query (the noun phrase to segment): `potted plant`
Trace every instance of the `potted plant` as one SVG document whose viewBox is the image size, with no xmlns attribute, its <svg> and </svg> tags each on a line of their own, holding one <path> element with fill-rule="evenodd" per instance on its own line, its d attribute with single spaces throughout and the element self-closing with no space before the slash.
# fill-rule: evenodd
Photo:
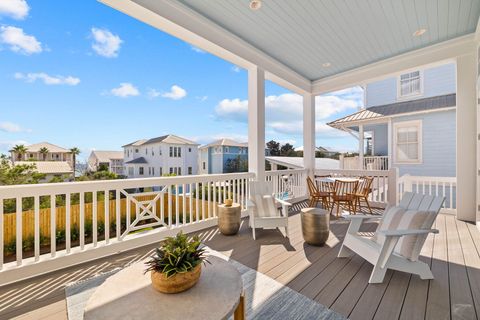
<svg viewBox="0 0 480 320">
<path fill-rule="evenodd" d="M 229 198 L 226 198 L 224 202 L 225 206 L 230 207 L 231 207 L 233 203 L 233 199 Z"/>
<path fill-rule="evenodd" d="M 156 249 L 154 256 L 146 262 L 147 268 L 144 273 L 150 271 L 153 288 L 162 293 L 178 293 L 189 289 L 195 285 L 200 278 L 202 262 L 206 262 L 205 249 L 201 245 L 198 236 L 190 238 L 180 232 L 174 237 L 169 237 L 162 243 L 161 247 Z"/>
</svg>

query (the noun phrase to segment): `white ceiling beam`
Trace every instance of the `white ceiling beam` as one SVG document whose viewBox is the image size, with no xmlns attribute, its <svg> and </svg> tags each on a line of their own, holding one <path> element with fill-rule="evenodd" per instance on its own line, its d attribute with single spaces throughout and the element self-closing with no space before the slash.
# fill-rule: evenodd
<svg viewBox="0 0 480 320">
<path fill-rule="evenodd" d="M 475 50 L 475 34 L 465 36 L 454 39 L 413 51 L 390 58 L 335 75 L 317 80 L 312 83 L 312 93 L 318 95 L 348 88 L 389 77 L 393 74 L 406 70 L 439 63 L 443 61 L 452 60 L 457 57 L 471 52 Z"/>
<path fill-rule="evenodd" d="M 154 1 L 140 0 L 100 0 L 100 2 L 165 32 L 203 50 L 248 70 L 254 67 L 258 67 L 265 70 L 267 79 L 300 94 L 311 91 L 311 81 L 275 59 L 201 15 L 177 1 L 169 0 L 158 0 Z"/>
</svg>

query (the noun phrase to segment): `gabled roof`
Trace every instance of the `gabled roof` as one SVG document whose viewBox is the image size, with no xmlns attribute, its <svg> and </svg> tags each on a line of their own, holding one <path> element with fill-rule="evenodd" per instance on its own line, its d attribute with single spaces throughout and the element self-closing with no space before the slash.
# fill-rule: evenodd
<svg viewBox="0 0 480 320">
<path fill-rule="evenodd" d="M 123 146 L 121 147 L 146 145 L 161 142 L 169 144 L 180 144 L 195 145 L 199 145 L 195 142 L 175 135 L 169 134 L 170 135 L 166 135 L 154 138 L 138 140 L 129 144 Z"/>
<path fill-rule="evenodd" d="M 216 140 L 212 142 L 201 147 L 200 146 L 201 149 L 210 147 L 219 146 L 225 146 L 244 147 L 248 147 L 248 143 L 245 142 L 245 143 L 238 142 L 231 139 L 225 138 L 217 140 Z"/>
<path fill-rule="evenodd" d="M 29 165 L 34 164 L 36 165 L 36 169 L 39 173 L 50 174 L 72 174 L 73 170 L 69 163 L 65 161 L 15 161 L 15 165 Z"/>
<path fill-rule="evenodd" d="M 406 114 L 425 111 L 432 111 L 439 110 L 456 106 L 456 94 L 449 94 L 440 96 L 432 97 L 389 104 L 371 107 L 346 116 L 326 124 L 332 127 L 340 129 L 365 121 L 390 117 L 399 116 Z"/>
<path fill-rule="evenodd" d="M 124 163 L 126 164 L 146 164 L 148 163 L 146 159 L 144 157 L 140 157 L 135 159 L 134 159 L 127 162 Z"/>
<path fill-rule="evenodd" d="M 291 168 L 301 169 L 304 168 L 303 157 L 296 157 L 274 156 L 265 156 L 266 160 L 272 163 L 279 165 L 285 166 Z M 315 169 L 340 169 L 339 160 L 327 158 L 315 158 Z"/>
<path fill-rule="evenodd" d="M 114 159 L 118 160 L 119 159 L 123 159 L 124 152 L 122 151 L 105 151 L 95 150 L 93 151 L 92 152 L 92 156 L 93 155 L 97 158 L 99 162 L 109 162 L 109 161 Z"/>
<path fill-rule="evenodd" d="M 28 152 L 39 152 L 41 148 L 47 148 L 49 152 L 55 152 L 70 153 L 70 150 L 64 148 L 47 142 L 41 142 L 39 143 L 34 144 L 27 146 L 26 145 L 27 151 Z"/>
</svg>

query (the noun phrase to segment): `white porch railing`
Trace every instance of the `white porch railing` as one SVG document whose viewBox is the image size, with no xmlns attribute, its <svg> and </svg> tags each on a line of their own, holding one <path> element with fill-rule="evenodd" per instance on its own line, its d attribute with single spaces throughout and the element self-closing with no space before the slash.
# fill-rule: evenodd
<svg viewBox="0 0 480 320">
<path fill-rule="evenodd" d="M 342 177 L 357 177 L 366 176 L 373 177 L 372 187 L 372 191 L 369 196 L 369 200 L 373 205 L 380 206 L 384 206 L 388 203 L 396 203 L 397 199 L 397 187 L 398 171 L 395 167 L 389 170 L 341 170 L 343 169 L 335 170 L 328 169 L 322 170 L 315 170 L 315 175 L 318 176 L 330 175 Z"/>
<path fill-rule="evenodd" d="M 365 156 L 363 160 L 363 170 L 389 170 L 388 163 L 388 156 Z M 348 170 L 357 170 L 361 169 L 359 163 L 359 159 L 358 155 L 353 157 L 344 157 L 340 161 L 340 168 Z"/>
<path fill-rule="evenodd" d="M 0 186 L 0 285 L 2 285 L 111 254 L 156 242 L 181 230 L 188 232 L 199 230 L 215 225 L 217 213 L 216 205 L 228 197 L 241 204 L 244 210 L 249 192 L 249 182 L 255 175 L 251 173 L 188 176 L 64 183 L 5 186 Z"/>
<path fill-rule="evenodd" d="M 265 179 L 273 184 L 273 192 L 276 194 L 282 195 L 288 192 L 290 198 L 294 201 L 300 201 L 306 199 L 308 195 L 307 192 L 306 182 L 307 174 L 307 170 L 303 169 L 295 169 L 293 170 L 289 170 L 267 171 Z"/>
<path fill-rule="evenodd" d="M 413 192 L 428 195 L 442 196 L 446 198 L 441 212 L 453 214 L 456 214 L 456 177 L 440 177 L 418 176 L 402 175 L 398 181 L 398 198 L 400 200 L 404 192 Z"/>
</svg>

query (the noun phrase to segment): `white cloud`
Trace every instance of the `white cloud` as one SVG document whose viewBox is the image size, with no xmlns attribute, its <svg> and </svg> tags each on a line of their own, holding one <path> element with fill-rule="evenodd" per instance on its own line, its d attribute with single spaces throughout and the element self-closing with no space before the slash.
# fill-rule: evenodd
<svg viewBox="0 0 480 320">
<path fill-rule="evenodd" d="M 44 84 L 49 85 L 66 85 L 75 86 L 80 83 L 80 79 L 72 76 L 61 76 L 59 75 L 55 76 L 51 76 L 43 72 L 39 73 L 29 73 L 25 74 L 18 72 L 14 74 L 14 78 L 20 80 L 24 80 L 31 83 L 37 80 L 41 80 Z"/>
<path fill-rule="evenodd" d="M 235 65 L 233 65 L 231 69 L 233 72 L 239 73 L 241 70 L 241 68 Z"/>
<path fill-rule="evenodd" d="M 303 126 L 303 98 L 296 94 L 286 93 L 286 94 L 267 96 L 265 100 L 266 116 L 267 122 L 266 126 L 277 133 L 288 134 L 301 134 Z M 343 133 L 326 125 L 326 120 L 335 115 L 344 112 L 350 111 L 354 112 L 360 103 L 354 99 L 346 99 L 339 95 L 330 94 L 316 97 L 316 133 L 328 136 L 343 136 Z M 235 99 L 224 99 L 215 107 L 215 113 L 217 118 L 247 123 L 248 100 Z M 343 91 L 342 95 L 347 94 Z"/>
<path fill-rule="evenodd" d="M 11 149 L 16 145 L 29 145 L 30 143 L 26 141 L 22 140 L 8 141 L 1 141 L 0 139 L 0 154 L 3 153 L 8 154 Z"/>
<path fill-rule="evenodd" d="M 25 0 L 4 0 L 0 1 L 0 15 L 3 15 L 8 16 L 14 19 L 21 20 L 27 17 L 30 8 Z"/>
<path fill-rule="evenodd" d="M 9 122 L 0 122 L 0 131 L 8 132 L 10 133 L 27 132 L 31 132 L 31 130 L 22 128 L 21 126 L 15 123 Z"/>
<path fill-rule="evenodd" d="M 161 96 L 165 98 L 173 99 L 174 100 L 178 100 L 184 98 L 187 94 L 186 90 L 176 85 L 173 85 L 170 91 L 162 94 Z"/>
<path fill-rule="evenodd" d="M 15 27 L 9 26 L 0 26 L 0 42 L 5 44 L 9 46 L 10 50 L 19 53 L 23 54 L 28 55 L 35 53 L 39 53 L 43 51 L 41 43 L 34 36 L 28 35 L 24 33 L 23 29 Z"/>
<path fill-rule="evenodd" d="M 118 52 L 123 41 L 118 35 L 112 34 L 109 30 L 105 29 L 97 29 L 99 28 L 91 28 L 91 33 L 93 37 L 94 41 L 92 44 L 92 48 L 98 55 L 103 56 L 109 58 L 113 58 L 118 56 Z"/>
<path fill-rule="evenodd" d="M 203 54 L 207 52 L 195 46 L 191 46 L 191 49 L 196 52 L 198 53 L 202 53 Z"/>
<path fill-rule="evenodd" d="M 160 92 L 155 89 L 151 88 L 149 90 L 148 88 L 147 94 L 150 99 L 153 99 L 158 97 L 162 94 Z"/>
<path fill-rule="evenodd" d="M 195 98 L 201 102 L 203 102 L 207 100 L 208 98 L 208 96 L 204 95 L 206 96 L 198 96 Z"/>
<path fill-rule="evenodd" d="M 123 98 L 126 98 L 132 96 L 136 96 L 141 95 L 139 91 L 135 86 L 130 83 L 121 83 L 119 87 L 111 89 L 110 93 L 115 96 Z"/>
</svg>

